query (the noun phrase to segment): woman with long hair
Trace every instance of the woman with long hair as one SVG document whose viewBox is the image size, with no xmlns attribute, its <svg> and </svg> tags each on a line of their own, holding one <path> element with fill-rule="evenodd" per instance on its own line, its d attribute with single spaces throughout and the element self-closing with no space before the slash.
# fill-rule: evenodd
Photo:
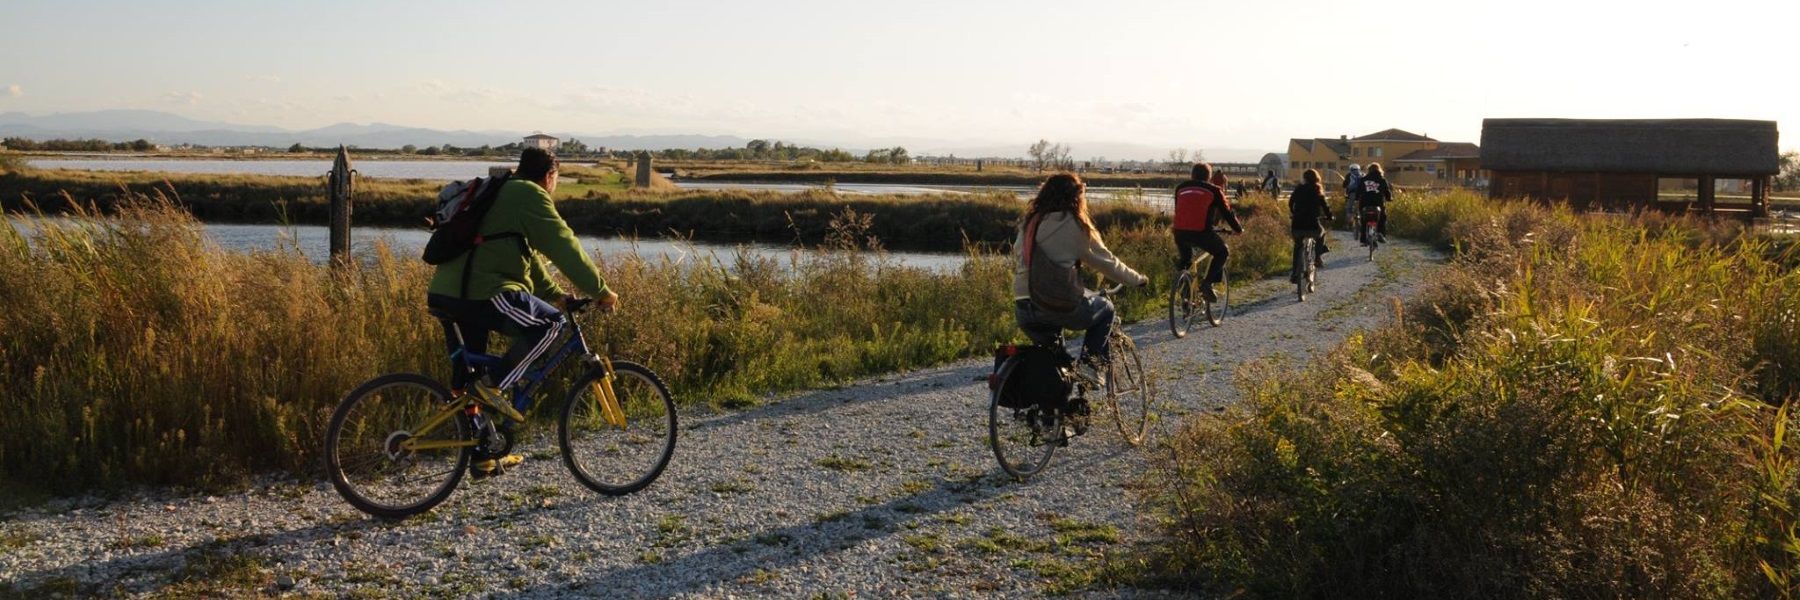
<svg viewBox="0 0 1800 600">
<path fill-rule="evenodd" d="M 1307 169 L 1302 175 L 1302 181 L 1292 193 L 1288 204 L 1291 218 L 1291 234 L 1294 241 L 1293 260 L 1294 268 L 1291 280 L 1298 275 L 1303 241 L 1310 238 L 1316 240 L 1315 266 L 1323 267 L 1323 254 L 1329 251 L 1325 242 L 1325 230 L 1320 220 L 1332 220 L 1333 216 L 1326 201 L 1320 175 L 1316 169 Z"/>
<path fill-rule="evenodd" d="M 1029 204 L 1019 224 L 1014 246 L 1015 262 L 1013 286 L 1015 317 L 1020 328 L 1037 343 L 1052 344 L 1064 328 L 1085 330 L 1084 355 L 1093 365 L 1108 358 L 1106 342 L 1115 314 L 1113 304 L 1103 297 L 1083 293 L 1079 278 L 1074 272 L 1078 262 L 1094 269 L 1114 281 L 1135 286 L 1148 285 L 1148 278 L 1123 263 L 1106 247 L 1088 212 L 1084 183 L 1075 174 L 1059 173 L 1047 178 Z M 1066 284 L 1066 289 L 1044 289 L 1047 281 Z"/>
</svg>

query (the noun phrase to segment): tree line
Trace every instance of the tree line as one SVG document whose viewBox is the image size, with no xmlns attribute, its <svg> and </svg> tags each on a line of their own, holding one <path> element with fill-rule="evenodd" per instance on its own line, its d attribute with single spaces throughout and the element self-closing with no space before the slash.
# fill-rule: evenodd
<svg viewBox="0 0 1800 600">
<path fill-rule="evenodd" d="M 144 152 L 154 150 L 156 145 L 144 139 L 139 139 L 128 142 L 114 142 L 98 139 L 81 139 L 77 140 L 57 139 L 39 141 L 18 137 L 7 137 L 0 141 L 0 146 L 17 151 L 63 151 L 72 152 L 133 151 Z"/>
</svg>

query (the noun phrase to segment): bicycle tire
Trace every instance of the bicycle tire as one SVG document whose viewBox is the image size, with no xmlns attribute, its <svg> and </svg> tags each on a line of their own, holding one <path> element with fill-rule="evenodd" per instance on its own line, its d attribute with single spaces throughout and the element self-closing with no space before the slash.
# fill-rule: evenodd
<svg viewBox="0 0 1800 600">
<path fill-rule="evenodd" d="M 1142 444 L 1145 438 L 1154 392 L 1153 385 L 1144 367 L 1134 341 L 1115 327 L 1109 340 L 1111 356 L 1107 371 L 1107 389 L 1106 398 L 1123 441 L 1134 447 Z"/>
<path fill-rule="evenodd" d="M 1309 238 L 1302 241 L 1301 250 L 1295 257 L 1295 262 L 1292 269 L 1293 279 L 1296 286 L 1297 301 L 1304 302 L 1310 289 L 1310 283 L 1313 275 L 1314 245 L 1314 240 Z"/>
<path fill-rule="evenodd" d="M 1169 324 L 1171 332 L 1178 339 L 1186 336 L 1190 330 L 1194 309 L 1194 295 L 1193 278 L 1190 272 L 1183 271 L 1175 278 L 1174 283 L 1170 290 L 1169 307 Z"/>
<path fill-rule="evenodd" d="M 660 378 L 647 367 L 628 361 L 613 361 L 614 391 L 626 419 L 624 426 L 604 424 L 595 402 L 588 399 L 594 391 L 593 383 L 605 375 L 600 368 L 591 369 L 574 382 L 559 420 L 559 445 L 567 468 L 580 483 L 601 494 L 619 496 L 642 490 L 657 479 L 672 459 L 678 434 L 678 419 L 673 398 Z M 609 478 L 600 469 L 625 463 L 630 454 L 647 460 L 641 469 L 624 481 Z M 589 449 L 610 455 L 601 460 L 582 460 Z M 630 452 L 632 446 L 644 446 L 658 439 L 663 443 L 660 447 Z M 641 429 L 628 429 L 632 423 L 646 425 Z"/>
<path fill-rule="evenodd" d="M 1367 243 L 1368 251 L 1368 260 L 1373 263 L 1375 252 L 1380 242 L 1378 240 L 1378 231 L 1376 225 L 1370 224 L 1365 228 L 1365 239 Z"/>
<path fill-rule="evenodd" d="M 467 471 L 473 449 L 465 447 L 434 454 L 443 455 L 454 454 L 454 467 L 443 473 L 447 478 L 423 496 L 409 502 L 393 504 L 374 497 L 375 484 L 364 485 L 352 482 L 351 472 L 399 465 L 402 471 L 408 470 L 404 463 L 420 453 L 399 450 L 394 445 L 406 439 L 396 436 L 407 432 L 405 428 L 388 430 L 400 423 L 418 423 L 418 418 L 447 407 L 452 400 L 450 393 L 439 381 L 425 375 L 410 373 L 395 373 L 372 378 L 347 394 L 334 411 L 327 429 L 324 450 L 328 478 L 341 496 L 359 511 L 382 518 L 400 519 L 429 510 L 449 497 Z M 346 468 L 343 438 L 353 412 L 365 405 L 390 386 L 413 386 L 431 400 L 418 415 L 406 410 L 399 414 L 383 415 L 378 411 L 359 419 L 354 428 L 358 430 L 367 428 L 383 440 L 373 457 L 359 457 Z M 446 421 L 454 429 L 450 440 L 465 441 L 471 439 L 472 433 L 461 416 Z M 362 419 L 380 419 L 388 416 L 394 423 L 365 424 Z M 397 405 L 405 410 L 407 402 Z M 404 485 L 408 481 L 402 480 L 396 485 Z"/>
<path fill-rule="evenodd" d="M 1206 309 L 1205 313 L 1211 325 L 1215 327 L 1221 326 L 1223 321 L 1228 316 L 1230 291 L 1229 276 L 1228 270 L 1222 269 L 1220 282 L 1217 290 L 1218 302 L 1206 302 Z"/>
<path fill-rule="evenodd" d="M 1044 437 L 1044 429 L 1056 429 L 1055 434 L 1060 435 L 1061 422 L 1052 415 L 1045 421 L 1043 408 L 1035 407 L 1016 409 L 1001 406 L 1000 402 L 1010 384 L 1020 359 L 1013 356 L 1005 361 L 995 376 L 998 383 L 990 393 L 989 416 L 989 436 L 991 449 L 1002 470 L 1022 483 L 1043 470 L 1053 455 L 1059 442 Z M 1008 458 L 1009 453 L 1025 460 L 1016 464 Z M 1018 445 L 1018 451 L 1009 451 L 1005 448 Z M 1023 431 L 1014 431 L 1022 426 Z M 1024 433 L 1024 440 L 1018 437 Z"/>
</svg>

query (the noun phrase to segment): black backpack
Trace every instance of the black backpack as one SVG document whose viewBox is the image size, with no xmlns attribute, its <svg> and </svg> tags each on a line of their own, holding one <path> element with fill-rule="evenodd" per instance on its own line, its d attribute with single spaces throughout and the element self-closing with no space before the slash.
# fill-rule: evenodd
<svg viewBox="0 0 1800 600">
<path fill-rule="evenodd" d="M 479 235 L 480 222 L 491 209 L 502 187 L 511 178 L 511 171 L 491 177 L 453 182 L 440 191 L 437 211 L 427 220 L 432 233 L 423 251 L 422 259 L 429 265 L 440 265 L 451 261 L 475 248 L 487 240 L 518 235 L 514 233 L 500 234 L 484 238 Z"/>
<path fill-rule="evenodd" d="M 1007 386 L 1007 393 L 999 399 L 1000 406 L 1013 409 L 1028 408 L 1035 405 L 1050 410 L 1062 410 L 1073 389 L 1073 384 L 1063 377 L 1061 370 L 1065 362 L 1063 356 L 1050 349 L 1034 345 L 1009 345 L 996 346 L 995 353 L 994 372 L 989 378 L 990 393 L 999 388 L 998 371 L 1007 359 L 1017 356 L 1018 362 L 1011 375 L 1012 385 Z"/>
</svg>

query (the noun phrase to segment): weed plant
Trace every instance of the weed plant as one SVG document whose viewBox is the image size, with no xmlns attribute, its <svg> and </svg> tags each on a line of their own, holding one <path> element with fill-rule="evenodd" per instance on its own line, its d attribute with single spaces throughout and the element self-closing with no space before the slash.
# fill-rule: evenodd
<svg viewBox="0 0 1800 600">
<path fill-rule="evenodd" d="M 1145 481 L 1149 505 L 1168 533 L 1161 570 L 1199 588 L 1269 597 L 1773 597 L 1794 595 L 1800 544 L 1794 535 L 1800 488 L 1786 403 L 1796 396 L 1798 274 L 1769 256 L 1768 243 L 1728 226 L 1661 216 L 1586 217 L 1526 203 L 1493 203 L 1464 192 L 1396 202 L 1389 228 L 1402 237 L 1441 241 L 1457 253 L 1392 325 L 1351 338 L 1320 368 L 1275 361 L 1247 366 L 1238 375 L 1247 400 L 1223 414 L 1187 421 Z"/>
</svg>

